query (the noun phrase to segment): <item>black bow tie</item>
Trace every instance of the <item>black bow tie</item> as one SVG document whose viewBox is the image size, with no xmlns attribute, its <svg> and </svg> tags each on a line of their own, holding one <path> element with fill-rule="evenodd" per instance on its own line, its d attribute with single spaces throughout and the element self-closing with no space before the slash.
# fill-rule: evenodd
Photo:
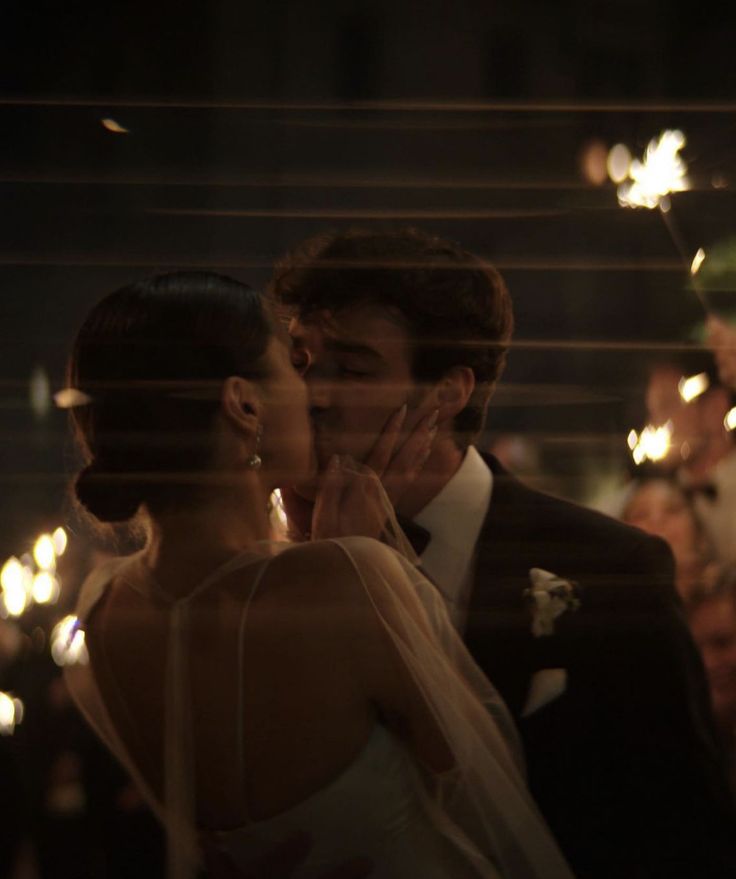
<svg viewBox="0 0 736 879">
<path fill-rule="evenodd" d="M 417 555 L 421 555 L 426 548 L 431 539 L 431 535 L 428 530 L 409 519 L 398 517 L 399 524 Z"/>
</svg>

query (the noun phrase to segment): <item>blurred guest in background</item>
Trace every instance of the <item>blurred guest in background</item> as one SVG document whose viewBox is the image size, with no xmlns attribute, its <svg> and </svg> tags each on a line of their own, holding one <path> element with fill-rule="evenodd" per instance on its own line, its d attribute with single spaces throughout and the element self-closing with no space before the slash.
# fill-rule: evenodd
<svg viewBox="0 0 736 879">
<path fill-rule="evenodd" d="M 702 654 L 709 684 L 716 722 L 729 758 L 730 777 L 733 789 L 736 793 L 736 566 L 730 566 L 724 570 L 711 590 L 700 589 L 694 592 L 688 605 L 689 622 L 694 639 Z"/>
<path fill-rule="evenodd" d="M 629 461 L 629 479 L 593 498 L 591 505 L 602 512 L 620 518 L 643 473 L 648 477 L 652 475 L 672 476 L 691 497 L 706 533 L 720 555 L 736 562 L 736 450 L 731 432 L 725 428 L 724 420 L 731 403 L 731 393 L 727 388 L 714 383 L 705 371 L 696 376 L 703 382 L 696 390 L 686 394 L 685 379 L 693 372 L 692 363 L 659 362 L 650 370 L 644 397 L 647 424 L 656 429 L 667 425 L 670 431 L 669 448 L 654 461 L 648 461 L 643 465 Z"/>
<path fill-rule="evenodd" d="M 677 481 L 691 498 L 693 506 L 718 557 L 723 561 L 736 562 L 736 451 L 732 434 L 726 427 L 724 421 L 731 404 L 731 394 L 727 387 L 712 384 L 690 399 L 683 392 L 684 369 L 674 364 L 660 364 L 651 372 L 646 394 L 646 403 L 649 420 L 655 427 L 669 423 L 671 430 L 670 450 L 665 458 L 657 463 L 657 469 L 674 475 Z"/>
<path fill-rule="evenodd" d="M 711 545 L 689 496 L 674 480 L 663 477 L 650 477 L 635 482 L 621 517 L 625 522 L 664 539 L 672 549 L 675 560 L 675 585 L 682 598 L 686 600 L 694 589 L 713 580 L 718 569 Z"/>
</svg>

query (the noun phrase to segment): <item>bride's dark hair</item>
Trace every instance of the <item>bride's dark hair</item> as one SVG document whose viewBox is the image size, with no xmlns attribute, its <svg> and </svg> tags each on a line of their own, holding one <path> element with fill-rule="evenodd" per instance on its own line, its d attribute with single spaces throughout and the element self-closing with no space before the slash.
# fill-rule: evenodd
<svg viewBox="0 0 736 879">
<path fill-rule="evenodd" d="M 127 286 L 103 298 L 89 313 L 76 338 L 68 368 L 68 386 L 81 393 L 71 411 L 72 428 L 88 465 L 78 474 L 73 488 L 77 499 L 98 521 L 109 523 L 124 522 L 134 517 L 143 503 L 154 513 L 190 499 L 211 457 L 211 430 L 224 378 L 234 375 L 258 379 L 264 376 L 263 357 L 273 333 L 271 317 L 259 293 L 236 281 L 213 272 L 166 273 Z"/>
</svg>

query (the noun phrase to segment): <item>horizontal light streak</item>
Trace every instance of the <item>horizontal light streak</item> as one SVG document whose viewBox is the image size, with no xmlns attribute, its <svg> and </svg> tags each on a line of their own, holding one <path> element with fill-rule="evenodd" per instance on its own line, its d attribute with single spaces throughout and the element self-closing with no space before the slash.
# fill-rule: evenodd
<svg viewBox="0 0 736 879">
<path fill-rule="evenodd" d="M 368 220 L 461 219 L 501 219 L 551 217 L 558 217 L 571 213 L 571 209 L 481 209 L 477 210 L 427 209 L 346 209 L 342 208 L 328 209 L 218 209 L 174 208 L 145 208 L 143 213 L 155 215 L 178 216 L 203 216 L 207 217 L 277 219 L 327 219 Z"/>
<path fill-rule="evenodd" d="M 403 101 L 399 100 L 336 102 L 208 101 L 177 99 L 173 100 L 100 97 L 58 97 L 48 96 L 31 98 L 27 97 L 0 97 L 0 107 L 81 108 L 99 107 L 107 108 L 237 110 L 292 112 L 447 112 L 451 113 L 520 112 L 563 113 L 592 112 L 600 113 L 619 112 L 652 112 L 733 113 L 736 109 L 736 102 L 662 102 L 642 101 L 620 102 L 519 102 L 443 101 Z"/>
<path fill-rule="evenodd" d="M 276 255 L 270 260 L 251 260 L 205 257 L 198 259 L 189 257 L 183 260 L 175 255 L 165 255 L 141 257 L 135 254 L 102 256 L 90 259 L 88 255 L 52 256 L 41 258 L 15 253 L 0 254 L 0 265 L 26 267 L 41 266 L 58 267 L 122 267 L 132 269 L 153 267 L 163 271 L 168 265 L 178 269 L 193 268 L 224 269 L 272 269 Z M 682 272 L 682 262 L 672 259 L 644 261 L 634 261 L 623 259 L 614 261 L 572 260 L 541 258 L 537 261 L 494 257 L 489 260 L 500 271 L 589 271 L 594 272 L 627 271 Z"/>
<path fill-rule="evenodd" d="M 272 179 L 267 177 L 243 179 L 182 179 L 135 177 L 130 178 L 52 177 L 33 175 L 22 175 L 0 177 L 0 184 L 123 186 L 127 185 L 136 186 L 238 188 L 282 189 L 286 188 L 383 189 L 499 190 L 591 190 L 590 185 L 582 181 L 572 180 L 497 180 L 459 179 L 448 177 L 438 179 L 416 178 L 373 178 L 367 175 L 359 178 L 331 176 L 286 176 L 279 174 Z M 712 187 L 703 187 L 703 191 L 713 192 Z"/>
</svg>

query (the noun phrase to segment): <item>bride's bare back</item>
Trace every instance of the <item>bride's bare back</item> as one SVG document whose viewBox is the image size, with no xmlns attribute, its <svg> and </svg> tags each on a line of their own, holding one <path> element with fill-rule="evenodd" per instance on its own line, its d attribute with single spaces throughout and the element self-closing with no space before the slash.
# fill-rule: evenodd
<svg viewBox="0 0 736 879">
<path fill-rule="evenodd" d="M 225 829 L 281 813 L 329 783 L 364 747 L 377 716 L 407 738 L 418 759 L 439 770 L 449 767 L 451 759 L 430 712 L 405 670 L 384 630 L 353 566 L 338 545 L 322 542 L 292 548 L 268 560 L 255 556 L 243 567 L 220 578 L 191 599 L 187 645 L 191 683 L 198 822 L 205 827 Z M 143 565 L 134 564 L 114 579 L 87 626 L 90 652 L 102 694 L 128 751 L 155 793 L 163 799 L 164 677 L 172 605 L 156 595 L 158 589 Z M 391 566 L 392 556 L 376 543 L 383 565 Z M 165 583 L 160 584 L 166 592 L 180 591 Z M 242 657 L 238 653 L 242 628 Z M 242 774 L 237 770 L 242 752 Z"/>
</svg>

